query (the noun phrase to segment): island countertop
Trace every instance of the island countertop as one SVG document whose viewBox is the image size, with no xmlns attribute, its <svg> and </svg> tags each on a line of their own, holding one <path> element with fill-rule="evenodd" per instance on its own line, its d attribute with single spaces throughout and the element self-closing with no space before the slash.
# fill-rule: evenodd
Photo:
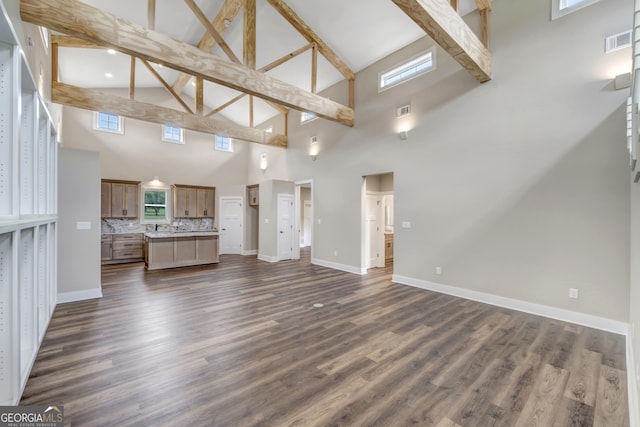
<svg viewBox="0 0 640 427">
<path fill-rule="evenodd" d="M 218 236 L 220 232 L 216 231 L 194 231 L 182 232 L 160 231 L 152 231 L 150 232 L 145 232 L 144 235 L 150 238 L 170 238 L 179 237 L 214 236 Z"/>
</svg>

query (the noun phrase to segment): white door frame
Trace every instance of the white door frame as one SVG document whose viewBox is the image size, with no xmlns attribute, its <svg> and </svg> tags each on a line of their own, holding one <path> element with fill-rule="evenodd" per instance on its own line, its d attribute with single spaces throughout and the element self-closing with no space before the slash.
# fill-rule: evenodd
<svg viewBox="0 0 640 427">
<path fill-rule="evenodd" d="M 290 210 L 291 220 L 291 227 L 289 231 L 289 242 L 288 244 L 291 250 L 291 257 L 285 259 L 294 259 L 295 248 L 298 246 L 294 244 L 296 234 L 295 231 L 295 212 L 296 214 L 295 205 L 295 195 L 286 193 L 278 193 L 276 199 L 276 244 L 277 260 L 279 261 L 283 260 L 281 257 L 281 249 L 280 236 L 281 230 L 279 230 L 280 226 L 280 220 L 281 214 L 280 209 L 280 200 L 283 198 L 290 198 L 292 202 Z"/>
<path fill-rule="evenodd" d="M 241 231 L 240 236 L 240 255 L 244 246 L 243 246 L 245 238 L 244 233 L 245 228 L 244 225 L 244 208 L 245 208 L 243 196 L 221 196 L 219 199 L 219 203 L 220 209 L 219 230 L 220 234 L 222 234 L 224 215 L 224 201 L 230 200 L 235 201 L 239 201 L 241 205 L 240 214 Z M 219 253 L 224 254 L 222 245 L 221 245 L 219 240 Z"/>
<path fill-rule="evenodd" d="M 314 222 L 315 206 L 314 187 L 312 178 L 307 180 L 294 181 L 295 188 L 294 213 L 294 229 L 298 244 L 294 245 L 293 259 L 299 260 L 300 258 L 299 236 L 298 231 L 301 227 L 300 220 L 300 213 L 302 209 L 301 196 L 301 188 L 308 185 L 310 187 L 311 205 L 311 217 L 310 221 L 311 225 L 310 229 L 311 251 L 311 261 L 313 264 L 314 254 L 314 232 L 315 224 Z"/>
</svg>

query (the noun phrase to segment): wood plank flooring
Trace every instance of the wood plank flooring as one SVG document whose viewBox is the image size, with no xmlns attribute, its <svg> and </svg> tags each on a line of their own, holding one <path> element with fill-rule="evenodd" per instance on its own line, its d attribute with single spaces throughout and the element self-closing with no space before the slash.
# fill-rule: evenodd
<svg viewBox="0 0 640 427">
<path fill-rule="evenodd" d="M 390 269 L 378 269 L 363 277 L 308 264 L 307 259 L 268 264 L 251 257 L 223 255 L 219 265 L 145 273 L 142 264 L 103 266 L 103 299 L 58 305 L 24 392 L 21 405 L 64 404 L 67 425 L 82 426 L 525 426 L 628 426 L 625 343 L 622 336 L 392 283 Z M 313 308 L 313 303 L 324 303 L 324 308 Z"/>
</svg>

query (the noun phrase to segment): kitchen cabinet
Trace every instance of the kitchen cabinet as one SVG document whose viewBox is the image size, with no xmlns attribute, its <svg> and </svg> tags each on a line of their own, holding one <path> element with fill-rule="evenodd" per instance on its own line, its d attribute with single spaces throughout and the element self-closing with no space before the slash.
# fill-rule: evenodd
<svg viewBox="0 0 640 427">
<path fill-rule="evenodd" d="M 214 217 L 215 201 L 215 190 L 211 188 L 197 188 L 197 216 L 205 218 L 210 217 Z"/>
<path fill-rule="evenodd" d="M 215 214 L 215 187 L 210 187 L 179 185 L 174 185 L 173 188 L 174 203 L 173 208 L 173 218 L 213 218 Z"/>
<path fill-rule="evenodd" d="M 103 234 L 101 236 L 101 260 L 102 262 L 107 261 L 111 261 L 112 259 L 112 236 Z"/>
<path fill-rule="evenodd" d="M 103 181 L 101 183 L 101 218 L 111 218 L 111 183 Z"/>
<path fill-rule="evenodd" d="M 249 186 L 247 187 L 248 193 L 248 197 L 249 205 L 252 206 L 258 206 L 259 204 L 259 187 L 256 183 L 256 185 Z"/>
<path fill-rule="evenodd" d="M 133 233 L 131 234 L 117 234 L 112 236 L 113 239 L 112 244 L 112 259 L 120 261 L 125 260 L 131 261 L 134 260 L 141 260 L 143 257 L 143 246 L 144 238 L 142 233 Z"/>
<path fill-rule="evenodd" d="M 185 234 L 180 233 L 150 232 L 145 234 L 145 269 L 151 270 L 198 265 L 210 264 L 219 262 L 218 238 L 218 233 L 208 232 L 196 232 Z"/>
<path fill-rule="evenodd" d="M 136 262 L 141 261 L 144 257 L 143 249 L 144 237 L 143 233 L 130 233 L 128 234 L 114 234 L 110 235 L 104 234 L 101 237 L 101 259 L 103 264 L 121 263 L 130 262 Z"/>
<path fill-rule="evenodd" d="M 101 216 L 104 218 L 130 218 L 128 219 L 138 218 L 138 192 L 139 182 L 129 181 L 102 180 L 101 187 Z"/>
</svg>

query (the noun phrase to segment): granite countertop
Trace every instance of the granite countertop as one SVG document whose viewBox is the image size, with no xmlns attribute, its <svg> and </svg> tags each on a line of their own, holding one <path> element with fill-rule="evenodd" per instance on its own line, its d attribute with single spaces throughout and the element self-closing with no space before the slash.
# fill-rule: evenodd
<svg viewBox="0 0 640 427">
<path fill-rule="evenodd" d="M 150 232 L 144 232 L 145 236 L 151 238 L 164 238 L 183 237 L 206 236 L 218 236 L 220 232 L 214 231 L 183 231 L 179 232 L 161 231 L 152 231 Z"/>
</svg>

